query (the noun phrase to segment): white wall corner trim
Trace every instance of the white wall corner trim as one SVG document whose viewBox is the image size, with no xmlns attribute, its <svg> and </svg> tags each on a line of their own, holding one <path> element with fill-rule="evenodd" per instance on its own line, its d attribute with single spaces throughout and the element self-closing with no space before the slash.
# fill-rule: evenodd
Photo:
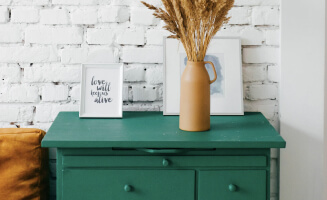
<svg viewBox="0 0 327 200">
<path fill-rule="evenodd" d="M 323 164 L 326 159 L 324 155 L 324 144 L 326 125 L 325 99 L 326 92 L 325 81 L 325 73 L 326 57 L 325 50 L 326 24 L 325 15 L 326 9 L 324 0 L 311 1 L 303 0 L 288 0 L 286 1 L 281 1 L 281 69 L 280 94 L 280 121 L 281 133 L 287 143 L 286 149 L 281 150 L 280 185 L 280 200 L 325 200 L 324 194 L 324 171 Z"/>
</svg>

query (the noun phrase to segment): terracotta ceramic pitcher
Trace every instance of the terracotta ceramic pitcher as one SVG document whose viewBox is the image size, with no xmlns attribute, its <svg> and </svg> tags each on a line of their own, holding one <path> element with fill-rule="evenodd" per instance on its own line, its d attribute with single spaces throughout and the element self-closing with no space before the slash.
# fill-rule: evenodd
<svg viewBox="0 0 327 200">
<path fill-rule="evenodd" d="M 208 61 L 204 62 L 194 62 L 188 61 L 185 69 L 182 75 L 181 80 L 181 86 L 180 109 L 180 119 L 179 126 L 181 130 L 190 131 L 205 131 L 210 129 L 210 85 L 217 80 L 217 74 L 215 68 L 212 62 Z M 205 66 L 206 63 L 210 63 L 213 68 L 215 78 L 211 81 Z"/>
</svg>

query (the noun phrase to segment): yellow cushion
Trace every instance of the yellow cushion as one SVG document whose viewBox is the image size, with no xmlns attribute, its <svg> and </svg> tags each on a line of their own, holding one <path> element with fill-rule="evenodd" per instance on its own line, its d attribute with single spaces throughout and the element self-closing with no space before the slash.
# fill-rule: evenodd
<svg viewBox="0 0 327 200">
<path fill-rule="evenodd" d="M 49 193 L 49 174 L 48 149 L 45 148 L 41 148 L 41 141 L 45 134 L 44 131 L 37 129 L 24 129 L 26 128 L 9 129 L 0 129 L 0 197 L 7 200 L 43 200 L 48 199 Z"/>
</svg>

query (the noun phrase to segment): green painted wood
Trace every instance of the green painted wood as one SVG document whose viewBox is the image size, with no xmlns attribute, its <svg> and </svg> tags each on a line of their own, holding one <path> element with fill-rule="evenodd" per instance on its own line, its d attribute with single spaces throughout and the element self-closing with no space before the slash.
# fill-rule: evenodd
<svg viewBox="0 0 327 200">
<path fill-rule="evenodd" d="M 141 151 L 137 151 L 134 149 L 129 149 L 114 148 L 116 149 L 108 148 L 59 148 L 62 149 L 63 156 L 111 156 L 109 155 L 116 156 L 153 156 L 164 155 L 169 156 L 172 154 L 149 154 Z M 266 157 L 270 156 L 270 149 L 243 149 L 239 148 L 231 149 L 222 149 L 195 149 L 181 153 L 174 154 L 174 156 L 266 156 Z"/>
<path fill-rule="evenodd" d="M 148 153 L 151 154 L 175 154 L 184 153 L 188 151 L 191 151 L 191 149 L 135 149 L 135 150 Z"/>
<path fill-rule="evenodd" d="M 221 166 L 230 167 L 263 167 L 267 166 L 267 158 L 264 156 L 64 156 L 62 160 L 63 164 L 63 167 L 129 167 L 133 168 L 140 167 L 167 167 L 165 168 L 174 167 L 223 167 Z"/>
<path fill-rule="evenodd" d="M 209 168 L 204 166 L 200 167 L 193 166 L 187 167 L 181 165 L 167 168 L 163 166 L 159 167 L 145 166 L 137 167 L 138 164 L 131 165 L 127 168 L 117 167 L 111 167 L 109 168 L 100 164 L 101 162 L 105 164 L 105 163 L 110 161 L 106 159 L 99 159 L 97 165 L 90 164 L 88 165 L 85 163 L 93 163 L 92 157 L 108 157 L 105 155 L 114 155 L 109 157 L 117 159 L 111 161 L 115 163 L 129 155 L 136 155 L 134 157 L 140 157 L 140 154 L 144 154 L 144 152 L 129 150 L 122 150 L 102 149 L 65 149 L 59 148 L 57 156 L 60 160 L 57 163 L 57 200 L 63 200 L 62 195 L 66 182 L 63 184 L 63 170 L 87 169 L 93 171 L 105 169 L 130 169 L 136 171 L 136 169 L 145 170 L 176 170 L 181 171 L 186 169 L 199 171 L 204 170 L 211 170 L 214 172 L 220 170 L 224 171 L 229 170 L 236 170 L 236 172 L 241 169 L 246 170 L 262 170 L 266 171 L 266 183 L 263 184 L 266 189 L 266 200 L 269 200 L 269 194 L 270 185 L 269 187 L 270 177 L 270 164 L 264 167 L 260 167 L 256 166 L 252 167 L 236 166 L 237 167 L 226 166 L 218 167 L 218 166 Z M 188 152 L 180 156 L 186 156 L 193 157 L 196 162 L 198 157 L 206 156 L 209 157 L 217 157 L 214 155 L 221 155 L 218 157 L 223 157 L 227 155 L 231 157 L 243 157 L 247 155 L 255 157 L 260 156 L 265 157 L 269 164 L 270 158 L 270 149 L 218 149 L 213 151 L 201 150 Z M 63 164 L 65 160 L 69 157 L 75 158 L 83 155 L 83 159 L 78 162 L 80 163 L 74 163 L 74 166 L 68 166 Z M 198 184 L 198 173 L 196 173 L 195 188 L 194 194 L 197 196 Z M 148 157 L 160 157 L 159 161 L 166 156 L 153 155 Z M 71 192 L 71 196 L 75 195 L 76 190 L 66 191 Z M 80 198 L 72 198 L 69 200 L 76 200 Z M 94 173 L 95 179 L 99 174 Z M 105 184 L 99 187 L 106 187 Z M 168 154 L 166 158 L 171 158 Z M 198 200 L 196 197 L 194 200 Z M 201 162 L 201 160 L 197 161 Z"/>
<path fill-rule="evenodd" d="M 188 132 L 179 130 L 179 116 L 163 116 L 161 112 L 124 112 L 124 119 L 80 119 L 77 112 L 61 112 L 57 117 L 42 142 L 42 147 L 77 148 L 109 148 L 107 147 L 134 148 L 284 148 L 286 144 L 282 137 L 278 134 L 261 113 L 246 113 L 245 116 L 211 116 L 211 130 L 204 132 Z"/>
<path fill-rule="evenodd" d="M 198 200 L 215 200 L 219 199 L 226 200 L 263 200 L 267 199 L 266 194 L 266 170 L 218 170 L 216 171 L 200 171 L 198 181 Z"/>
<path fill-rule="evenodd" d="M 63 150 L 61 149 L 57 149 L 57 153 L 56 155 L 57 159 L 56 174 L 56 199 L 61 200 L 62 198 L 62 181 L 63 183 L 62 177 L 63 167 L 61 163 L 62 163 L 62 158 L 63 158 L 62 154 Z"/>
<path fill-rule="evenodd" d="M 131 192 L 133 188 L 131 188 L 133 187 L 129 185 L 125 185 L 124 188 L 125 191 L 127 192 Z"/>
<path fill-rule="evenodd" d="M 117 200 L 166 200 L 170 199 L 187 200 L 195 200 L 195 172 L 191 170 L 111 170 L 65 169 L 64 168 L 63 175 L 63 196 L 62 200 L 102 200 L 106 199 Z"/>
<path fill-rule="evenodd" d="M 271 157 L 270 153 L 267 157 L 268 165 L 269 166 L 266 171 L 266 181 L 267 179 L 266 184 L 266 199 L 269 200 L 270 198 L 270 181 L 271 167 L 270 168 L 271 164 Z"/>
<path fill-rule="evenodd" d="M 168 167 L 170 165 L 171 166 L 172 165 L 170 160 L 169 160 L 165 158 L 162 160 L 162 164 L 164 167 Z"/>
<path fill-rule="evenodd" d="M 229 187 L 228 187 L 230 192 L 234 192 L 237 191 L 237 186 L 233 184 L 230 184 Z"/>
<path fill-rule="evenodd" d="M 48 147 L 58 147 L 57 158 L 57 200 L 70 199 L 127 199 L 131 200 L 168 199 L 209 200 L 213 199 L 236 200 L 258 200 L 269 199 L 270 181 L 270 148 L 285 148 L 285 142 L 264 117 L 259 113 L 248 113 L 244 116 L 211 116 L 212 127 L 211 131 L 194 133 L 178 130 L 178 116 L 164 116 L 157 112 L 124 112 L 124 119 L 78 119 L 78 113 L 72 112 L 64 112 L 59 114 L 43 141 L 41 146 Z M 213 186 L 218 188 L 212 189 Z"/>
</svg>

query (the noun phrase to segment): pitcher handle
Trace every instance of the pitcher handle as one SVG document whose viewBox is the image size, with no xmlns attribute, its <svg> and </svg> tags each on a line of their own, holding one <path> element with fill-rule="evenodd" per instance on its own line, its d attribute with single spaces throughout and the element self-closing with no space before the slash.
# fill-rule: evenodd
<svg viewBox="0 0 327 200">
<path fill-rule="evenodd" d="M 210 84 L 214 83 L 217 79 L 217 73 L 213 63 L 211 61 L 207 61 L 203 63 L 208 64 L 210 64 L 212 66 L 214 73 L 215 76 L 213 80 L 210 81 Z"/>
</svg>

